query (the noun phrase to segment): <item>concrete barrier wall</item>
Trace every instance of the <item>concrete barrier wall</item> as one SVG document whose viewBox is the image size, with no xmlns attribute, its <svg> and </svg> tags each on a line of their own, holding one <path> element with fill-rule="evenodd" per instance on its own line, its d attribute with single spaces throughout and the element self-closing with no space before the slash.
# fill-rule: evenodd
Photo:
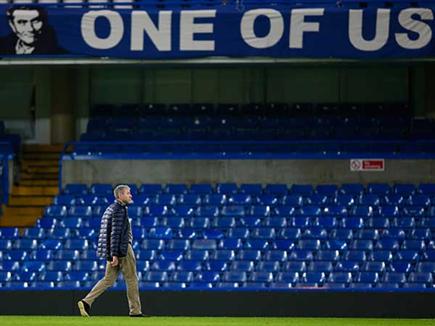
<svg viewBox="0 0 435 326">
<path fill-rule="evenodd" d="M 147 183 L 214 183 L 223 182 L 250 183 L 323 184 L 327 183 L 338 184 L 355 182 L 364 184 L 372 182 L 405 183 L 418 183 L 435 182 L 435 160 L 385 160 L 385 171 L 373 172 L 350 172 L 350 160 L 342 160 L 67 160 L 63 161 L 62 180 L 63 185 L 70 183 L 83 183 L 87 184 L 98 183 L 134 183 L 138 184 Z"/>
<path fill-rule="evenodd" d="M 143 309 L 143 313 L 153 316 L 251 316 L 285 317 L 367 317 L 402 318 L 435 318 L 434 304 L 435 292 L 367 292 L 303 291 L 262 292 L 248 291 L 142 291 L 140 295 Z M 76 303 L 86 295 L 86 291 L 55 291 L 0 291 L 0 315 L 79 315 Z M 126 316 L 128 312 L 128 306 L 125 291 L 108 291 L 93 304 L 90 315 Z"/>
</svg>

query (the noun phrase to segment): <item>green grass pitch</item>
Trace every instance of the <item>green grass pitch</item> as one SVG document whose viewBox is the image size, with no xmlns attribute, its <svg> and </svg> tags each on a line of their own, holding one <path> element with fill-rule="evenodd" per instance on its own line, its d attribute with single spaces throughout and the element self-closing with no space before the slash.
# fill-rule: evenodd
<svg viewBox="0 0 435 326">
<path fill-rule="evenodd" d="M 0 316 L 0 326 L 7 326 L 11 325 L 22 326 L 78 326 L 82 325 L 103 326 L 121 326 L 125 325 L 132 326 L 136 325 L 159 326 L 264 326 L 279 326 L 283 325 L 296 326 L 363 326 L 367 325 L 374 326 L 421 326 L 435 325 L 435 319 L 378 319 L 356 318 L 252 318 L 230 317 L 160 317 L 140 318 L 118 317 L 92 317 L 88 318 L 76 317 L 50 316 Z"/>
</svg>

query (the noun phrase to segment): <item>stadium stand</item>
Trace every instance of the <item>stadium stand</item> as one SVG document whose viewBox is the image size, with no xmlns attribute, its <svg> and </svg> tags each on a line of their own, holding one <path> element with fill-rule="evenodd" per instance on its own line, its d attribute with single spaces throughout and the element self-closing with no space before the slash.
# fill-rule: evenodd
<svg viewBox="0 0 435 326">
<path fill-rule="evenodd" d="M 375 291 L 406 290 L 430 291 L 434 289 L 435 246 L 432 234 L 435 228 L 435 209 L 432 204 L 435 184 L 395 184 L 370 184 L 365 187 L 359 184 L 329 185 L 294 185 L 270 184 L 265 186 L 250 184 L 195 184 L 190 186 L 183 184 L 147 184 L 133 188 L 135 203 L 129 207 L 134 235 L 134 243 L 141 289 L 184 290 L 206 289 L 219 291 L 225 289 L 273 291 L 310 288 L 354 291 L 371 289 Z M 111 200 L 111 185 L 95 184 L 89 187 L 82 184 L 68 184 L 47 209 L 35 227 L 27 229 L 21 236 L 17 228 L 0 228 L 0 289 L 88 289 L 103 275 L 105 262 L 96 257 L 96 246 L 101 214 Z M 113 289 L 120 289 L 125 286 L 119 281 Z M 330 214 L 338 208 L 339 214 Z"/>
<path fill-rule="evenodd" d="M 201 104 L 195 105 L 183 104 L 161 105 L 154 104 L 142 105 L 100 105 L 94 107 L 85 133 L 81 135 L 80 141 L 70 144 L 74 155 L 115 156 L 124 155 L 148 157 L 165 154 L 174 157 L 185 155 L 193 157 L 215 157 L 225 155 L 245 157 L 266 157 L 270 158 L 282 156 L 295 157 L 309 156 L 318 157 L 338 157 L 366 153 L 403 158 L 430 157 L 434 150 L 435 122 L 430 119 L 412 118 L 407 104 L 356 104 L 352 105 L 326 104 L 294 104 L 272 103 L 267 105 L 253 104 L 242 105 L 234 104 Z"/>
</svg>

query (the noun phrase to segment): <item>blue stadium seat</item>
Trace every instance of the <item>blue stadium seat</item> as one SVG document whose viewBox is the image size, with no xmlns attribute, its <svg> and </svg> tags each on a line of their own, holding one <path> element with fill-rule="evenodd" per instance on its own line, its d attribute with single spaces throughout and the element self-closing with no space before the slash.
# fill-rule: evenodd
<svg viewBox="0 0 435 326">
<path fill-rule="evenodd" d="M 414 185 L 412 184 L 395 184 L 393 187 L 393 193 L 403 195 L 410 195 L 414 193 L 416 189 Z"/>
<path fill-rule="evenodd" d="M 199 205 L 203 202 L 202 201 L 201 195 L 200 195 L 196 193 L 188 193 L 181 196 L 180 195 L 179 201 L 181 204 L 188 205 Z"/>
<path fill-rule="evenodd" d="M 435 262 L 433 261 L 428 261 L 424 262 L 419 262 L 416 267 L 416 271 L 418 272 L 429 273 L 434 273 L 435 269 Z"/>
<path fill-rule="evenodd" d="M 289 272 L 305 272 L 306 270 L 306 262 L 304 261 L 288 261 L 284 263 L 283 266 L 282 270 Z"/>
<path fill-rule="evenodd" d="M 290 188 L 289 192 L 290 194 L 294 194 L 306 196 L 313 194 L 314 190 L 312 185 L 293 184 Z"/>
<path fill-rule="evenodd" d="M 185 239 L 173 239 L 167 241 L 165 247 L 166 249 L 177 250 L 186 250 L 190 248 L 190 241 Z M 202 248 L 192 248 L 195 249 L 204 249 Z"/>
<path fill-rule="evenodd" d="M 402 261 L 394 261 L 390 263 L 390 265 L 389 269 L 393 272 L 403 273 L 407 273 L 411 271 L 412 270 L 412 266 L 410 262 Z"/>
<path fill-rule="evenodd" d="M 12 247 L 13 249 L 17 249 L 28 250 L 36 249 L 38 246 L 38 241 L 35 239 L 18 239 L 14 241 L 13 240 Z M 8 241 L 7 239 L 6 242 Z M 8 248 L 3 248 L 6 249 Z"/>
<path fill-rule="evenodd" d="M 422 194 L 431 195 L 435 195 L 435 184 L 427 183 L 422 183 L 424 184 L 420 184 L 417 188 L 417 192 Z"/>
<path fill-rule="evenodd" d="M 274 239 L 275 237 L 275 229 L 273 228 L 264 227 L 262 228 L 256 228 L 252 229 L 251 236 L 251 237 L 261 239 Z"/>
<path fill-rule="evenodd" d="M 274 249 L 276 250 L 271 250 L 265 251 L 264 255 L 264 259 L 267 261 L 278 261 L 283 262 L 287 260 L 287 251 L 285 250 L 278 250 Z"/>
<path fill-rule="evenodd" d="M 262 185 L 260 184 L 241 184 L 240 186 L 240 190 L 243 194 L 244 193 L 257 196 L 262 194 L 263 190 Z"/>
<path fill-rule="evenodd" d="M 338 239 L 334 240 L 326 240 L 325 244 L 325 248 L 329 249 L 330 250 L 344 250 L 348 248 L 347 241 L 344 239 Z"/>
<path fill-rule="evenodd" d="M 282 196 L 287 195 L 288 191 L 287 185 L 283 184 L 267 184 L 264 189 L 264 193 L 267 193 Z"/>
<path fill-rule="evenodd" d="M 155 259 L 157 256 L 157 251 L 155 250 L 142 250 L 144 249 L 137 251 L 136 255 L 136 259 L 139 260 L 147 260 L 151 261 Z"/>
<path fill-rule="evenodd" d="M 187 185 L 183 184 L 167 184 L 164 190 L 169 194 L 180 195 L 180 194 L 184 194 L 188 192 L 188 188 Z"/>
<path fill-rule="evenodd" d="M 286 283 L 290 283 L 294 284 L 298 282 L 300 278 L 300 274 L 297 272 L 289 271 L 291 272 L 279 272 L 276 276 L 274 281 Z"/>
<path fill-rule="evenodd" d="M 283 197 L 282 201 L 282 205 L 283 205 L 291 207 L 301 207 L 303 203 L 303 199 L 302 196 L 298 195 L 287 195 Z M 278 199 L 277 195 L 271 194 L 266 194 L 263 196 L 270 195 L 268 196 L 273 196 Z"/>
<path fill-rule="evenodd" d="M 31 273 L 29 272 L 39 273 L 45 271 L 45 262 L 41 261 L 23 261 L 21 265 L 20 271 L 22 272 L 26 272 Z"/>
<path fill-rule="evenodd" d="M 92 216 L 92 207 L 90 206 L 73 206 L 69 208 L 68 214 L 69 216 L 78 217 L 88 217 Z"/>
<path fill-rule="evenodd" d="M 323 185 L 317 185 L 316 188 L 316 192 L 319 194 L 327 195 L 328 196 L 334 196 L 336 195 L 338 191 L 338 187 L 337 185 L 329 184 L 325 184 Z"/>
<path fill-rule="evenodd" d="M 230 270 L 235 271 L 239 271 L 250 272 L 254 270 L 254 263 L 253 261 L 239 260 L 235 260 L 237 261 L 233 261 L 230 266 Z"/>
<path fill-rule="evenodd" d="M 267 272 L 275 273 L 279 271 L 280 271 L 280 263 L 277 261 L 260 261 L 255 267 L 255 269 L 256 271 Z"/>
<path fill-rule="evenodd" d="M 393 255 L 391 251 L 387 250 L 379 250 L 375 249 L 373 252 L 369 253 L 368 257 L 367 258 L 371 261 L 378 261 L 391 262 L 393 259 Z"/>
<path fill-rule="evenodd" d="M 326 281 L 333 283 L 341 283 L 348 284 L 352 282 L 352 273 L 350 272 L 331 272 L 329 275 L 328 280 Z"/>
<path fill-rule="evenodd" d="M 355 277 L 355 281 L 359 283 L 372 283 L 370 284 L 377 283 L 379 280 L 379 274 L 376 272 L 358 272 Z"/>
<path fill-rule="evenodd" d="M 44 216 L 53 217 L 58 217 L 62 216 L 63 217 L 67 215 L 68 211 L 66 206 L 54 205 L 50 205 L 52 206 L 49 206 L 45 209 Z"/>
<path fill-rule="evenodd" d="M 275 206 L 279 204 L 280 202 L 280 197 L 277 196 L 272 194 L 260 194 L 257 196 L 257 200 L 258 204 L 260 204 L 264 206 Z"/>
<path fill-rule="evenodd" d="M 426 246 L 424 240 L 414 240 L 406 239 L 402 242 L 401 249 L 402 250 L 411 250 L 420 251 L 424 250 Z"/>
<path fill-rule="evenodd" d="M 399 250 L 394 257 L 395 260 L 402 261 L 414 261 L 418 259 L 419 258 L 419 254 L 418 251 L 414 250 Z"/>
<path fill-rule="evenodd" d="M 306 250 L 310 250 L 315 251 L 320 249 L 321 245 L 321 244 L 320 240 L 310 239 L 307 239 L 303 240 L 298 240 L 296 247 L 297 249 Z"/>
<path fill-rule="evenodd" d="M 177 201 L 177 200 L 176 196 L 172 193 L 163 193 L 158 195 L 157 195 L 154 202 L 155 204 L 164 206 L 169 205 L 175 205 Z"/>
<path fill-rule="evenodd" d="M 265 218 L 264 221 L 264 225 L 270 227 L 276 228 L 277 230 L 285 228 L 287 224 L 287 222 L 286 218 L 282 217 L 272 217 L 268 218 Z"/>
<path fill-rule="evenodd" d="M 247 239 L 245 243 L 245 248 L 249 249 L 264 250 L 269 248 L 270 247 L 271 247 L 268 241 L 264 239 Z"/>
<path fill-rule="evenodd" d="M 159 259 L 164 260 L 168 260 L 179 261 L 183 259 L 183 251 L 181 250 L 164 250 L 160 252 Z"/>
<path fill-rule="evenodd" d="M 246 272 L 240 271 L 227 271 L 223 273 L 223 281 L 226 282 L 246 282 L 247 280 L 247 276 Z"/>
<path fill-rule="evenodd" d="M 270 216 L 271 212 L 271 210 L 269 206 L 261 205 L 252 205 L 250 209 L 247 212 L 248 215 L 258 217 L 265 217 Z"/>
<path fill-rule="evenodd" d="M 341 261 L 337 263 L 335 267 L 335 271 L 342 272 L 356 272 L 360 270 L 360 262 L 358 261 Z"/>
<path fill-rule="evenodd" d="M 190 192 L 196 194 L 204 195 L 213 193 L 214 189 L 213 188 L 210 184 L 192 184 L 190 187 Z"/>
<path fill-rule="evenodd" d="M 325 228 L 329 229 L 336 228 L 338 225 L 337 219 L 334 217 L 322 216 L 324 217 L 319 217 L 315 219 L 313 225 L 316 226 Z"/>
<path fill-rule="evenodd" d="M 381 261 L 367 261 L 362 264 L 361 271 L 366 272 L 373 272 L 382 273 L 385 271 L 386 267 L 385 262 Z"/>
<path fill-rule="evenodd" d="M 349 261 L 357 261 L 362 262 L 366 260 L 366 252 L 362 250 L 348 250 L 343 254 L 344 260 Z"/>
<path fill-rule="evenodd" d="M 329 272 L 333 271 L 333 266 L 332 262 L 328 261 L 312 261 L 308 266 L 307 271 L 310 272 Z"/>
<path fill-rule="evenodd" d="M 87 186 L 84 184 L 69 184 L 65 186 L 63 193 L 71 195 L 83 195 L 87 193 L 88 191 Z"/>
<path fill-rule="evenodd" d="M 315 260 L 324 261 L 338 261 L 340 258 L 340 254 L 338 250 L 319 250 L 316 255 Z"/>
<path fill-rule="evenodd" d="M 343 219 L 343 227 L 349 229 L 360 229 L 364 227 L 364 222 L 363 218 L 357 217 L 349 217 Z"/>
<path fill-rule="evenodd" d="M 202 265 L 200 261 L 188 260 L 181 260 L 177 265 L 177 270 L 184 271 L 201 271 L 202 269 Z"/>
<path fill-rule="evenodd" d="M 239 250 L 237 255 L 237 259 L 242 260 L 258 261 L 262 259 L 262 254 L 261 250 L 247 249 L 243 249 Z M 227 259 L 225 260 L 229 260 L 231 259 Z"/>
<path fill-rule="evenodd" d="M 249 228 L 261 226 L 262 223 L 262 219 L 258 217 L 244 217 L 239 220 L 239 221 L 241 225 Z"/>
<path fill-rule="evenodd" d="M 161 191 L 162 193 L 162 185 L 158 184 L 142 184 L 139 189 L 139 192 L 144 194 L 151 195 L 155 195 L 160 193 Z"/>
<path fill-rule="evenodd" d="M 289 258 L 292 260 L 302 261 L 306 261 L 313 260 L 313 252 L 310 250 L 300 250 L 296 249 L 291 251 L 290 256 Z"/>
<path fill-rule="evenodd" d="M 238 189 L 237 184 L 233 183 L 219 183 L 216 185 L 216 189 L 217 193 L 222 194 L 229 195 L 234 194 L 238 192 Z"/>
<path fill-rule="evenodd" d="M 375 194 L 364 194 L 359 197 L 359 204 L 363 206 L 378 206 L 380 203 L 380 199 L 379 195 Z"/>
<path fill-rule="evenodd" d="M 231 238 L 245 239 L 249 237 L 250 236 L 250 232 L 248 228 L 246 227 L 231 227 L 228 232 L 228 237 Z M 226 218 L 222 218 L 220 219 L 224 219 Z"/>
<path fill-rule="evenodd" d="M 46 264 L 46 269 L 50 271 L 57 271 L 68 272 L 72 269 L 72 265 L 70 261 L 64 260 L 53 260 Z"/>
<path fill-rule="evenodd" d="M 369 251 L 373 250 L 373 241 L 371 240 L 362 239 L 358 240 L 353 240 L 350 245 L 350 249 L 355 250 L 360 250 Z"/>
<path fill-rule="evenodd" d="M 353 239 L 354 235 L 352 230 L 350 229 L 332 229 L 330 233 L 330 238 L 332 239 L 349 240 Z"/>
<path fill-rule="evenodd" d="M 74 204 L 75 204 L 75 195 L 71 195 L 63 194 L 55 197 L 53 201 L 54 205 L 59 206 L 70 206 Z"/>
<path fill-rule="evenodd" d="M 431 283 L 433 282 L 433 278 L 432 273 L 428 272 L 411 272 L 408 276 L 407 281 L 410 283 Z"/>
<path fill-rule="evenodd" d="M 338 194 L 335 199 L 335 204 L 339 205 L 340 206 L 349 207 L 354 204 L 355 204 L 355 199 L 354 195 L 350 194 Z"/>
<path fill-rule="evenodd" d="M 171 260 L 155 260 L 151 265 L 151 270 L 156 271 L 173 271 L 176 269 L 176 265 L 175 261 Z"/>
<path fill-rule="evenodd" d="M 287 227 L 287 228 L 282 229 L 279 235 L 279 237 L 283 238 L 284 239 L 299 239 L 301 236 L 301 230 L 298 228 L 291 228 Z"/>
<path fill-rule="evenodd" d="M 391 192 L 391 188 L 388 184 L 384 183 L 369 183 L 367 187 L 368 192 L 371 193 L 381 195 L 386 195 L 390 193 Z"/>
<path fill-rule="evenodd" d="M 227 200 L 227 198 L 225 194 L 218 194 L 214 193 L 212 194 L 204 196 L 203 203 L 211 206 L 210 208 L 206 209 L 205 210 L 205 211 L 209 211 L 212 210 L 212 207 L 216 207 L 216 209 L 218 205 L 221 205 L 226 204 Z M 215 215 L 205 215 L 208 216 L 217 216 Z M 214 212 L 216 210 L 213 210 L 213 214 Z"/>
<path fill-rule="evenodd" d="M 354 237 L 355 239 L 372 240 L 378 240 L 379 238 L 379 233 L 378 229 L 365 229 L 361 230 L 358 230 L 355 235 Z"/>
<path fill-rule="evenodd" d="M 143 281 L 152 282 L 163 282 L 168 281 L 168 275 L 166 271 L 149 271 L 144 273 L 142 279 Z"/>
<path fill-rule="evenodd" d="M 357 195 L 359 195 L 363 193 L 364 191 L 364 186 L 361 184 L 343 184 L 340 189 L 340 192 L 344 194 Z"/>
<path fill-rule="evenodd" d="M 324 283 L 326 279 L 326 277 L 325 273 L 321 272 L 305 272 L 304 274 L 303 272 L 302 278 L 298 281 L 302 281 L 302 283 L 307 283 L 313 286 L 318 286 Z"/>
<path fill-rule="evenodd" d="M 198 250 L 213 250 L 217 248 L 216 240 L 210 239 L 197 239 L 193 241 L 192 248 Z"/>
</svg>

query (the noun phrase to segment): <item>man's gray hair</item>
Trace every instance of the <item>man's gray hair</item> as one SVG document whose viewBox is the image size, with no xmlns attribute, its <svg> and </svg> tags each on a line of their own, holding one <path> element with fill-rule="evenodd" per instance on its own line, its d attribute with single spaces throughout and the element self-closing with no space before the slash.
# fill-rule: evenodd
<svg viewBox="0 0 435 326">
<path fill-rule="evenodd" d="M 120 184 L 122 185 L 117 185 L 114 189 L 114 191 L 113 191 L 115 199 L 117 199 L 120 193 L 125 189 L 129 189 L 131 188 L 127 185 L 124 185 Z"/>
</svg>

